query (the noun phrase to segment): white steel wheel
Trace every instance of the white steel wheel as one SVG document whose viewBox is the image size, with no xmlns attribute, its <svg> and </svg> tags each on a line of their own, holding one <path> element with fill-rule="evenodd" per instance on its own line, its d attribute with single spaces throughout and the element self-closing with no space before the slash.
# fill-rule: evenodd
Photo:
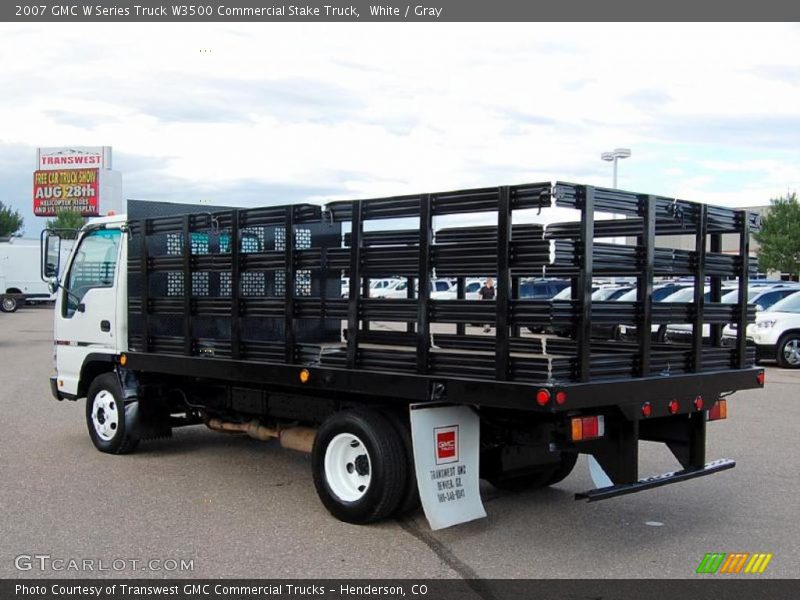
<svg viewBox="0 0 800 600">
<path fill-rule="evenodd" d="M 350 433 L 340 433 L 334 437 L 328 445 L 325 455 L 325 477 L 333 493 L 341 500 L 347 502 L 354 502 L 361 499 L 366 493 L 371 481 L 371 465 L 369 453 L 361 439 Z"/>
<path fill-rule="evenodd" d="M 95 447 L 102 452 L 116 454 L 121 454 L 132 452 L 136 447 L 139 441 L 137 433 L 136 418 L 128 414 L 117 375 L 113 373 L 104 373 L 95 378 L 89 388 L 87 395 L 85 416 L 89 435 Z"/>
<path fill-rule="evenodd" d="M 110 391 L 103 389 L 98 392 L 92 400 L 92 421 L 95 431 L 99 438 L 107 442 L 112 440 L 116 434 L 119 426 L 120 415 L 118 405 L 114 396 Z"/>
<path fill-rule="evenodd" d="M 359 408 L 341 411 L 330 415 L 316 432 L 311 458 L 312 475 L 319 498 L 330 513 L 340 520 L 350 523 L 361 524 L 378 521 L 394 514 L 405 494 L 409 469 L 402 438 L 388 417 L 373 409 Z"/>
</svg>

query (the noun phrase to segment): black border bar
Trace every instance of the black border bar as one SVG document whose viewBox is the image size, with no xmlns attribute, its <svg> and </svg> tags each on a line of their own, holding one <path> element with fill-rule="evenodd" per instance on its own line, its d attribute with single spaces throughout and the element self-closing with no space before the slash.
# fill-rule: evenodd
<svg viewBox="0 0 800 600">
<path fill-rule="evenodd" d="M 755 3 L 744 0 L 705 0 L 699 3 L 686 0 L 677 0 L 668 3 L 644 2 L 637 0 L 573 0 L 569 2 L 520 2 L 516 0 L 434 0 L 426 3 L 372 2 L 368 0 L 312 0 L 302 3 L 259 2 L 255 0 L 215 0 L 192 5 L 174 0 L 116 0 L 113 4 L 87 0 L 64 2 L 57 0 L 17 0 L 9 3 L 0 3 L 0 21 L 15 22 L 237 22 L 258 23 L 281 22 L 585 22 L 658 22 L 767 22 L 800 20 L 800 5 L 782 0 L 765 0 Z M 18 10 L 16 7 L 44 7 L 44 10 Z M 378 5 L 385 8 L 379 10 L 369 8 Z"/>
</svg>

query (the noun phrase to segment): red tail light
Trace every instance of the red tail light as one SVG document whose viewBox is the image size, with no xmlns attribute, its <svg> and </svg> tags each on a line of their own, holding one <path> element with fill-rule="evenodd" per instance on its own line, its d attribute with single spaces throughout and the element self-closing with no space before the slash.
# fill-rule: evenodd
<svg viewBox="0 0 800 600">
<path fill-rule="evenodd" d="M 760 370 L 756 377 L 757 381 L 758 384 L 763 386 L 765 383 L 765 371 L 761 371 Z"/>
<path fill-rule="evenodd" d="M 604 435 L 604 416 L 591 416 L 589 417 L 576 417 L 571 419 L 571 437 L 573 441 L 583 441 L 598 438 Z"/>
<path fill-rule="evenodd" d="M 719 399 L 708 411 L 707 421 L 710 421 L 726 419 L 727 417 L 727 401 L 724 399 Z"/>
<path fill-rule="evenodd" d="M 544 406 L 548 404 L 550 400 L 550 392 L 546 389 L 539 389 L 536 395 L 536 401 L 540 406 Z"/>
<path fill-rule="evenodd" d="M 642 406 L 641 408 L 642 416 L 646 418 L 650 416 L 652 412 L 652 407 L 650 403 L 651 402 L 645 402 Z"/>
<path fill-rule="evenodd" d="M 704 403 L 702 396 L 697 396 L 694 401 L 694 403 L 695 409 L 699 411 L 703 409 Z"/>
<path fill-rule="evenodd" d="M 680 407 L 678 401 L 673 399 L 669 402 L 668 407 L 670 414 L 676 414 L 678 411 Z"/>
<path fill-rule="evenodd" d="M 557 405 L 562 405 L 566 403 L 567 397 L 566 392 L 562 391 L 558 391 L 560 392 L 557 392 L 555 397 Z"/>
</svg>

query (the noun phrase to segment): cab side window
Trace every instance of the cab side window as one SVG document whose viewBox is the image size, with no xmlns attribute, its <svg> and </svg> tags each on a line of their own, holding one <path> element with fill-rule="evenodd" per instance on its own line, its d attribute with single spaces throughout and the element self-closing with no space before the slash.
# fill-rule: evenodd
<svg viewBox="0 0 800 600">
<path fill-rule="evenodd" d="M 94 288 L 109 287 L 113 285 L 121 235 L 121 231 L 117 229 L 92 231 L 83 238 L 70 268 L 66 281 L 66 286 L 70 293 L 65 296 L 63 315 L 68 319 L 75 313 L 81 301 L 88 291 Z"/>
</svg>

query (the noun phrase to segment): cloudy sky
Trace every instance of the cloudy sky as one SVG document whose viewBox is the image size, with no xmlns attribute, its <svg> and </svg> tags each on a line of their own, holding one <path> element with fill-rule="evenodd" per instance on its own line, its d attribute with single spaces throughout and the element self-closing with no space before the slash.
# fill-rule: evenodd
<svg viewBox="0 0 800 600">
<path fill-rule="evenodd" d="M 36 146 L 112 145 L 115 169 L 122 171 L 126 198 L 246 205 L 359 197 L 560 179 L 610 186 L 611 166 L 599 159 L 601 151 L 630 146 L 634 156 L 620 163 L 619 187 L 734 206 L 756 205 L 800 187 L 800 27 L 795 24 L 408 24 L 155 24 L 1 24 L 0 30 L 0 198 L 25 215 L 27 236 L 36 235 L 43 220 L 32 216 L 31 188 Z"/>
</svg>

